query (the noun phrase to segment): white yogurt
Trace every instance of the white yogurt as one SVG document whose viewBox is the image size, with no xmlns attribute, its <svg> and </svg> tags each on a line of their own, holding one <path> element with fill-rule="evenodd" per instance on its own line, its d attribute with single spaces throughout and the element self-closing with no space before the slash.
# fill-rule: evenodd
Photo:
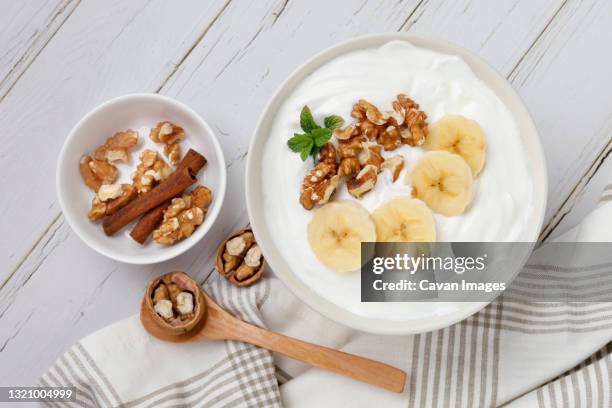
<svg viewBox="0 0 612 408">
<path fill-rule="evenodd" d="M 473 184 L 473 200 L 464 214 L 452 218 L 435 214 L 438 241 L 523 241 L 529 215 L 533 208 L 533 187 L 529 177 L 525 154 L 515 122 L 510 112 L 491 90 L 477 77 L 460 57 L 442 54 L 419 48 L 403 41 L 392 41 L 378 48 L 365 49 L 342 55 L 320 67 L 301 83 L 286 100 L 277 113 L 265 151 L 262 165 L 266 215 L 266 221 L 279 249 L 296 275 L 321 296 L 349 311 L 362 316 L 392 320 L 408 320 L 416 318 L 415 310 L 429 307 L 412 303 L 360 303 L 360 271 L 340 275 L 320 263 L 308 245 L 306 229 L 314 211 L 304 210 L 298 201 L 302 179 L 312 167 L 312 159 L 302 162 L 299 155 L 288 150 L 286 142 L 296 132 L 300 133 L 299 116 L 303 105 L 309 105 L 317 122 L 322 122 L 324 115 L 340 114 L 347 122 L 351 121 L 350 112 L 354 103 L 362 97 L 383 110 L 389 110 L 397 94 L 404 93 L 417 102 L 426 113 L 430 125 L 448 113 L 463 115 L 478 122 L 486 134 L 488 146 L 485 167 Z M 359 201 L 370 212 L 393 197 L 410 194 L 410 187 L 403 183 L 404 176 L 424 152 L 419 148 L 404 146 L 394 151 L 382 153 L 386 156 L 401 153 L 405 158 L 404 170 L 397 182 L 392 182 L 388 170 L 380 174 L 376 187 Z M 334 199 L 354 200 L 342 182 Z"/>
</svg>

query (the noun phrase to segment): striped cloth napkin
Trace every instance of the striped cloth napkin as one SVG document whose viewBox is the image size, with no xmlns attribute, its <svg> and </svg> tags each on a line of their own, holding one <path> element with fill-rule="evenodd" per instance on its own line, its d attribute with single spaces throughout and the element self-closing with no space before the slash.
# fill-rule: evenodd
<svg viewBox="0 0 612 408">
<path fill-rule="evenodd" d="M 513 299 L 512 288 L 532 285 L 535 278 L 563 282 L 596 276 L 601 287 L 612 286 L 612 264 L 590 266 L 583 257 L 575 256 L 575 262 L 561 266 L 543 264 L 542 253 L 546 251 L 546 243 L 534 253 L 525 269 L 506 293 L 474 316 L 443 330 L 412 336 L 380 336 L 358 332 L 328 320 L 305 306 L 276 279 L 266 279 L 251 288 L 234 288 L 215 273 L 204 289 L 224 307 L 245 320 L 294 337 L 383 361 L 408 372 L 408 383 L 403 394 L 395 394 L 278 356 L 253 346 L 232 341 L 189 344 L 167 344 L 152 338 L 142 329 L 137 316 L 118 322 L 83 339 L 64 354 L 41 378 L 40 386 L 77 386 L 78 401 L 67 406 L 138 407 L 345 407 L 490 407 L 504 405 L 512 407 L 612 407 L 612 303 L 529 303 Z M 570 242 L 612 241 L 612 229 L 605 223 L 612 219 L 612 198 L 611 194 L 577 227 L 559 239 Z"/>
<path fill-rule="evenodd" d="M 76 386 L 77 401 L 54 403 L 53 406 L 88 407 L 123 407 L 127 408 L 164 407 L 281 407 L 279 390 L 272 355 L 267 351 L 251 345 L 234 341 L 213 341 L 184 344 L 166 343 L 151 337 L 142 327 L 136 315 L 102 329 L 84 338 L 62 355 L 56 362 L 40 379 L 39 386 Z M 210 282 L 204 288 L 222 307 L 244 320 L 261 326 L 265 325 L 258 309 L 270 295 L 270 281 L 265 281 L 249 288 L 237 288 L 215 273 Z"/>
</svg>

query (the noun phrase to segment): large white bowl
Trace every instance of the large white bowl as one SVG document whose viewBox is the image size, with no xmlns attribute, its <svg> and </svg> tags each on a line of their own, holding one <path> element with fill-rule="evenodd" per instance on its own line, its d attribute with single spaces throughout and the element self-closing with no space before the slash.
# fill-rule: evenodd
<svg viewBox="0 0 612 408">
<path fill-rule="evenodd" d="M 295 295 L 312 308 L 326 316 L 342 324 L 364 331 L 385 334 L 407 334 L 427 332 L 449 326 L 475 313 L 487 305 L 483 302 L 456 303 L 451 306 L 440 304 L 439 310 L 433 310 L 430 316 L 421 316 L 405 321 L 392 321 L 363 317 L 350 312 L 320 296 L 302 282 L 291 270 L 286 260 L 287 254 L 281 253 L 278 249 L 267 225 L 264 215 L 264 198 L 261 162 L 263 153 L 276 113 L 285 99 L 303 79 L 322 65 L 340 55 L 355 50 L 380 46 L 392 40 L 406 40 L 417 46 L 438 52 L 462 57 L 478 77 L 488 85 L 505 104 L 511 112 L 517 124 L 524 146 L 530 168 L 534 190 L 533 210 L 525 235 L 525 241 L 536 241 L 542 225 L 546 205 L 547 191 L 547 180 L 545 160 L 535 126 L 528 112 L 519 97 L 507 81 L 485 62 L 470 52 L 460 47 L 443 41 L 424 38 L 405 33 L 386 33 L 360 37 L 329 48 L 310 59 L 291 74 L 275 93 L 262 114 L 251 142 L 246 169 L 246 201 L 251 225 L 269 264 L 282 281 L 292 290 Z"/>
<path fill-rule="evenodd" d="M 226 167 L 222 151 L 216 136 L 204 120 L 194 111 L 185 105 L 171 98 L 155 94 L 130 94 L 110 100 L 97 107 L 80 120 L 71 131 L 66 140 L 59 156 L 56 177 L 56 187 L 61 209 L 73 231 L 91 248 L 108 257 L 122 262 L 134 264 L 151 264 L 161 262 L 180 255 L 202 239 L 212 226 L 219 213 L 224 199 L 226 186 Z M 168 120 L 179 125 L 185 129 L 186 137 L 181 146 L 183 155 L 191 147 L 206 157 L 207 163 L 198 176 L 198 182 L 208 187 L 213 192 L 213 200 L 207 214 L 203 225 L 199 226 L 190 237 L 171 246 L 163 246 L 149 241 L 142 246 L 134 241 L 129 235 L 131 224 L 111 237 L 106 236 L 99 223 L 90 222 L 87 217 L 93 195 L 92 191 L 85 186 L 79 172 L 79 160 L 83 154 L 90 154 L 110 136 L 119 131 L 131 128 L 154 127 L 160 120 Z M 130 177 L 138 161 L 138 153 L 145 148 L 152 148 L 161 153 L 162 147 L 153 143 L 147 134 L 139 134 L 139 143 L 131 155 L 131 165 L 119 164 L 120 181 L 131 183 Z"/>
</svg>

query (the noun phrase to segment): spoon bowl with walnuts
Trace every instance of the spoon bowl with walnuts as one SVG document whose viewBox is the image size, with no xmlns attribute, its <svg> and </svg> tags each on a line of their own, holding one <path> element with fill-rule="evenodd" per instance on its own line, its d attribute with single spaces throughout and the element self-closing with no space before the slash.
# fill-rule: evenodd
<svg viewBox="0 0 612 408">
<path fill-rule="evenodd" d="M 406 376 L 403 371 L 383 363 L 303 341 L 282 335 L 240 320 L 222 308 L 200 288 L 196 282 L 183 272 L 172 272 L 154 279 L 149 284 L 141 304 L 140 319 L 146 331 L 153 336 L 164 341 L 180 343 L 186 342 L 216 340 L 234 340 L 249 343 L 326 370 L 397 393 L 403 392 Z"/>
</svg>

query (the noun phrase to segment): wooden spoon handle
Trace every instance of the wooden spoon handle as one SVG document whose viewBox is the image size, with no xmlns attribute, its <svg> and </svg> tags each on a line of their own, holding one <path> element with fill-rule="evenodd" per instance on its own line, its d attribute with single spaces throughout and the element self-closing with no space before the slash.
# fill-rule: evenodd
<svg viewBox="0 0 612 408">
<path fill-rule="evenodd" d="M 234 331 L 237 340 L 253 344 L 272 351 L 277 352 L 286 356 L 309 364 L 316 367 L 324 369 L 379 387 L 398 393 L 403 392 L 406 376 L 405 372 L 389 365 L 376 361 L 295 339 L 242 322 L 245 325 L 250 327 Z"/>
</svg>

